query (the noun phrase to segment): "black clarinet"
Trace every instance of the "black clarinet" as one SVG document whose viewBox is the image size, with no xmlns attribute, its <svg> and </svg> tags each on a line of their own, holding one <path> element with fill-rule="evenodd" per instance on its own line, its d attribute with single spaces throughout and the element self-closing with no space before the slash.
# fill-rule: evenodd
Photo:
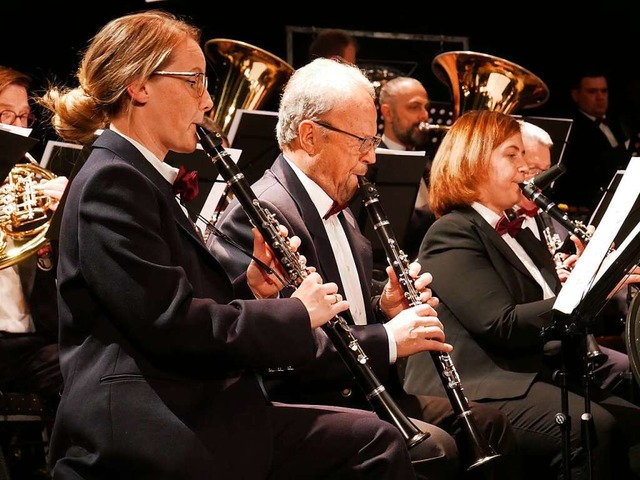
<svg viewBox="0 0 640 480">
<path fill-rule="evenodd" d="M 400 248 L 389 222 L 379 201 L 379 195 L 375 186 L 363 176 L 359 176 L 358 181 L 363 194 L 363 203 L 373 227 L 382 245 L 389 264 L 393 269 L 404 291 L 404 295 L 410 306 L 422 304 L 412 278 L 409 273 L 409 262 L 408 257 Z M 479 431 L 467 400 L 464 394 L 460 379 L 451 358 L 448 353 L 429 351 L 454 411 L 460 419 L 472 445 L 474 458 L 468 470 L 484 465 L 500 456 L 493 449 Z"/>
<path fill-rule="evenodd" d="M 255 195 L 244 176 L 222 146 L 222 139 L 218 134 L 198 125 L 196 128 L 202 147 L 217 167 L 219 172 L 235 195 L 252 224 L 258 229 L 278 258 L 288 275 L 288 282 L 296 289 L 308 274 L 307 268 L 301 261 L 298 253 L 292 251 L 288 238 L 281 236 L 280 227 L 273 213 L 261 206 L 260 201 Z M 378 417 L 396 426 L 402 434 L 409 449 L 417 445 L 430 436 L 428 432 L 421 431 L 400 409 L 373 372 L 368 362 L 368 358 L 353 335 L 347 322 L 340 315 L 321 326 L 363 391 Z"/>
</svg>

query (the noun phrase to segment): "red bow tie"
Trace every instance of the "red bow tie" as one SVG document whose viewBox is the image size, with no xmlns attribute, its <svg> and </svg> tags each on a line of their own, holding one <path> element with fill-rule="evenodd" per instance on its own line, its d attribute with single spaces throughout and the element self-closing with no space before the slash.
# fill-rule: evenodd
<svg viewBox="0 0 640 480">
<path fill-rule="evenodd" d="M 510 221 L 506 216 L 502 215 L 499 220 L 495 227 L 495 228 L 499 235 L 507 233 L 514 238 L 521 228 L 523 222 L 526 216 L 521 215 Z"/>
<path fill-rule="evenodd" d="M 199 191 L 198 186 L 198 175 L 197 171 L 187 171 L 183 164 L 179 169 L 177 176 L 173 184 L 173 191 L 175 194 L 179 194 L 184 201 L 191 201 L 197 196 Z"/>
<path fill-rule="evenodd" d="M 348 204 L 340 204 L 335 201 L 334 201 L 331 206 L 327 213 L 323 216 L 323 220 L 327 220 L 329 218 L 333 215 L 338 213 L 348 207 Z"/>
<path fill-rule="evenodd" d="M 519 207 L 517 211 L 518 214 L 524 214 L 530 217 L 535 217 L 538 213 L 538 207 L 533 207 L 535 208 L 528 209 L 521 207 Z"/>
</svg>

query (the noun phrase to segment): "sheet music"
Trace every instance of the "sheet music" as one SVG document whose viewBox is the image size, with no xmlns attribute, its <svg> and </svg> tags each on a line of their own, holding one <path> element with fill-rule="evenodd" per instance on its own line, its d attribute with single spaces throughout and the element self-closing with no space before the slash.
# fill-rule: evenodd
<svg viewBox="0 0 640 480">
<path fill-rule="evenodd" d="M 2 129 L 10 132 L 16 134 L 26 137 L 29 137 L 33 129 L 25 127 L 17 126 L 10 124 L 4 124 L 0 123 L 0 129 Z"/>
<path fill-rule="evenodd" d="M 225 192 L 226 182 L 221 175 L 218 175 L 216 181 L 210 191 L 200 212 L 200 216 L 208 220 L 209 220 L 213 217 L 216 208 Z M 243 150 L 231 148 L 225 148 L 234 162 L 237 163 Z M 204 232 L 207 226 L 201 218 L 198 218 L 195 223 Z M 202 149 L 199 143 L 197 148 Z"/>
<path fill-rule="evenodd" d="M 558 296 L 553 309 L 570 315 L 579 304 L 596 280 L 604 274 L 615 258 L 623 251 L 628 242 L 638 230 L 637 226 L 633 232 L 620 246 L 616 246 L 617 251 L 607 256 L 612 242 L 630 211 L 640 192 L 640 182 L 636 179 L 640 178 L 640 157 L 632 157 L 616 191 L 599 225 Z"/>
<path fill-rule="evenodd" d="M 401 150 L 389 149 L 381 147 L 377 147 L 375 153 L 378 154 L 378 153 L 391 155 L 410 156 L 425 156 L 427 151 L 421 150 L 414 151 L 406 150 Z"/>
</svg>

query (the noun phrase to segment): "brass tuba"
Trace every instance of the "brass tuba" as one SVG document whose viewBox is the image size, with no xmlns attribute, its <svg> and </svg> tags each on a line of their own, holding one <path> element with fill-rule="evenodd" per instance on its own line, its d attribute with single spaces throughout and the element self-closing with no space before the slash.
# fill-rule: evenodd
<svg viewBox="0 0 640 480">
<path fill-rule="evenodd" d="M 214 94 L 214 107 L 211 113 L 211 118 L 224 136 L 228 135 L 232 120 L 236 111 L 242 109 L 250 110 L 259 109 L 275 90 L 279 90 L 294 72 L 293 67 L 278 57 L 260 48 L 240 41 L 219 38 L 205 41 L 205 54 L 212 62 L 220 78 L 220 82 Z"/>
<path fill-rule="evenodd" d="M 432 70 L 441 81 L 450 86 L 455 110 L 455 118 L 459 117 L 461 113 L 471 110 L 492 110 L 504 113 L 510 113 L 521 108 L 530 108 L 539 106 L 546 102 L 549 96 L 549 90 L 543 81 L 531 72 L 516 64 L 501 58 L 486 54 L 469 51 L 451 51 L 437 55 L 432 62 Z"/>
<path fill-rule="evenodd" d="M 35 163 L 16 164 L 11 170 L 4 182 L 0 187 L 0 270 L 15 264 L 35 253 L 48 242 L 46 235 L 50 222 L 51 207 L 53 200 L 37 189 L 36 185 L 40 182 L 53 179 L 56 175 Z M 13 240 L 10 245 L 9 239 Z"/>
</svg>

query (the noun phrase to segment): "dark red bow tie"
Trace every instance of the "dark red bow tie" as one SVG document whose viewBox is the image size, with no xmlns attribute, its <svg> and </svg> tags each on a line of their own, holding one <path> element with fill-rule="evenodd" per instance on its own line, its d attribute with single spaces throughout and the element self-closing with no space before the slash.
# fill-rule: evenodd
<svg viewBox="0 0 640 480">
<path fill-rule="evenodd" d="M 199 191 L 198 186 L 198 175 L 197 171 L 187 171 L 183 164 L 179 169 L 177 176 L 173 184 L 173 191 L 175 194 L 179 194 L 184 201 L 191 201 L 197 196 Z"/>
<path fill-rule="evenodd" d="M 521 215 L 510 221 L 506 216 L 502 215 L 500 218 L 495 228 L 499 235 L 507 233 L 514 238 L 521 228 L 523 222 L 526 216 Z"/>
<path fill-rule="evenodd" d="M 517 211 L 518 214 L 523 214 L 530 217 L 535 217 L 538 213 L 538 207 L 533 207 L 535 208 L 528 209 L 521 207 L 519 207 Z"/>
<path fill-rule="evenodd" d="M 601 124 L 609 125 L 608 119 L 606 117 L 602 117 L 600 118 L 596 118 L 595 121 L 596 125 L 599 126 Z"/>
<path fill-rule="evenodd" d="M 327 213 L 323 216 L 323 220 L 326 220 L 332 216 L 332 215 L 337 214 L 343 210 L 348 207 L 348 204 L 340 204 L 335 201 L 334 201 L 331 206 Z"/>
</svg>

